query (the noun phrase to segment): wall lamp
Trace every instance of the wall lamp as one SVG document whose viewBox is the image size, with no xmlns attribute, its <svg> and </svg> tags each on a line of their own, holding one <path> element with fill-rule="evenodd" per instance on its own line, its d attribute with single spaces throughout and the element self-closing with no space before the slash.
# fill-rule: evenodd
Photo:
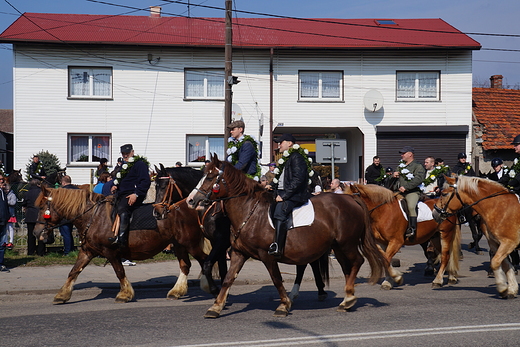
<svg viewBox="0 0 520 347">
<path fill-rule="evenodd" d="M 155 58 L 154 60 L 153 55 L 154 54 L 149 53 L 147 56 L 147 57 L 149 64 L 154 65 L 155 65 L 160 61 L 160 57 Z"/>
</svg>

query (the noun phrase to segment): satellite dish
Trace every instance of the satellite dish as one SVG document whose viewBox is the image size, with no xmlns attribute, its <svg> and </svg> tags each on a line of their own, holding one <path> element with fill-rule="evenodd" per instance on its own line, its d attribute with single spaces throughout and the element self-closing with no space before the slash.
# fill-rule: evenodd
<svg viewBox="0 0 520 347">
<path fill-rule="evenodd" d="M 384 100 L 382 95 L 378 90 L 372 89 L 365 94 L 364 99 L 364 105 L 367 110 L 373 112 L 375 112 L 381 109 L 384 103 Z"/>
</svg>

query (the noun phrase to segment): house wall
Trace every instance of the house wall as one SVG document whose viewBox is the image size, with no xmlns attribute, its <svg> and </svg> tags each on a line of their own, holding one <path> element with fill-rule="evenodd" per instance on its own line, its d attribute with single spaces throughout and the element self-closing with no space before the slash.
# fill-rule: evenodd
<svg viewBox="0 0 520 347">
<path fill-rule="evenodd" d="M 98 47 L 84 46 L 74 49 L 69 46 L 46 46 L 16 44 L 15 48 L 14 95 L 15 167 L 25 168 L 33 154 L 43 149 L 57 155 L 76 184 L 88 183 L 91 166 L 67 162 L 67 133 L 107 133 L 112 135 L 112 165 L 119 154 L 119 145 L 132 142 L 137 154 L 146 156 L 152 165 L 162 163 L 166 166 L 173 166 L 176 161 L 186 162 L 186 135 L 224 135 L 223 101 L 184 101 L 184 68 L 224 68 L 223 50 L 206 49 Z M 349 149 L 349 162 L 341 170 L 343 180 L 357 180 L 360 169 L 357 157 L 364 156 L 364 166 L 368 166 L 376 152 L 376 138 L 375 127 L 379 125 L 471 125 L 471 51 L 374 52 L 274 50 L 274 124 L 278 134 L 291 127 L 307 128 L 319 133 L 321 128 L 342 127 L 341 133 L 353 147 Z M 264 164 L 269 163 L 269 50 L 235 50 L 233 58 L 233 73 L 242 82 L 233 87 L 233 102 L 241 108 L 246 127 L 246 133 L 258 136 L 260 117 L 264 124 Z M 113 66 L 113 100 L 68 100 L 68 66 Z M 298 70 L 326 70 L 344 70 L 344 102 L 298 102 Z M 441 70 L 441 102 L 395 102 L 396 70 Z M 377 89 L 384 96 L 384 108 L 374 113 L 364 110 L 363 96 L 369 89 Z M 152 66 L 147 59 L 148 52 L 161 60 Z M 466 148 L 470 148 L 469 136 Z"/>
</svg>

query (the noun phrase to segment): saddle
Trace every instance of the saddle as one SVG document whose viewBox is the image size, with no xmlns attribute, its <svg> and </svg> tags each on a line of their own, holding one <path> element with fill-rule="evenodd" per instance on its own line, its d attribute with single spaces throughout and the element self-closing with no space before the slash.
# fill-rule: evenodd
<svg viewBox="0 0 520 347">
<path fill-rule="evenodd" d="M 310 199 L 306 203 L 300 206 L 293 209 L 287 220 L 287 226 L 288 230 L 298 227 L 305 226 L 309 226 L 313 223 L 315 216 L 314 208 Z M 268 213 L 268 218 L 270 226 L 274 228 L 273 218 L 274 208 L 274 204 L 270 206 Z"/>
<path fill-rule="evenodd" d="M 430 209 L 424 202 L 419 202 L 416 208 L 418 219 L 417 217 L 417 222 L 421 222 L 431 220 L 433 219 L 432 211 Z M 405 219 L 408 220 L 408 207 L 405 199 L 401 199 L 400 201 L 399 199 L 399 205 L 403 214 Z"/>
<path fill-rule="evenodd" d="M 157 221 L 153 214 L 153 204 L 144 204 L 133 211 L 131 216 L 129 230 L 152 230 L 157 229 Z M 113 210 L 113 214 L 115 214 L 113 221 L 112 229 L 116 234 L 119 229 L 119 216 L 115 212 L 115 207 Z"/>
</svg>

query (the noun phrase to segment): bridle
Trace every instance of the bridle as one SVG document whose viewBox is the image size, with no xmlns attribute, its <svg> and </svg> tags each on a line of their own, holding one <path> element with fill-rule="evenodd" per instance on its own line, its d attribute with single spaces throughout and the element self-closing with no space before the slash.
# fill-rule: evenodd
<svg viewBox="0 0 520 347">
<path fill-rule="evenodd" d="M 154 208 L 154 214 L 156 210 L 155 207 L 160 206 L 164 208 L 162 213 L 161 218 L 164 219 L 166 214 L 170 212 L 171 208 L 175 206 L 176 209 L 178 209 L 178 205 L 172 203 L 174 190 L 175 192 L 176 190 L 182 201 L 183 197 L 182 191 L 177 183 L 170 175 L 166 177 L 162 177 L 156 178 L 160 180 L 169 179 L 168 184 L 165 193 L 161 202 L 153 204 Z M 157 219 L 160 216 L 156 216 Z"/>
<path fill-rule="evenodd" d="M 439 208 L 436 203 L 434 206 L 435 211 L 439 214 L 439 218 L 444 220 L 452 216 L 456 215 L 460 212 L 469 209 L 484 200 L 506 194 L 510 194 L 510 192 L 501 190 L 479 199 L 474 202 L 470 204 L 465 204 L 462 199 L 459 193 L 457 183 L 458 179 L 458 175 L 455 179 L 454 184 L 449 184 L 449 188 L 450 187 L 454 189 L 445 205 Z M 449 205 L 451 201 L 455 196 L 458 199 L 462 206 L 459 210 L 451 213 L 447 211 Z"/>
</svg>

